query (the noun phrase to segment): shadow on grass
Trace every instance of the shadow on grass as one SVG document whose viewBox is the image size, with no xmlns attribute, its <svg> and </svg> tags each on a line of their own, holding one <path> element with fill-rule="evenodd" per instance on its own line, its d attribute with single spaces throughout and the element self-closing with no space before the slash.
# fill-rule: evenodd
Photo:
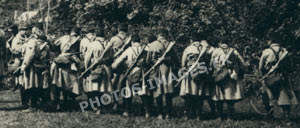
<svg viewBox="0 0 300 128">
<path fill-rule="evenodd" d="M 0 111 L 16 111 L 23 110 L 26 108 L 22 106 L 18 106 L 16 107 L 11 107 L 7 108 L 9 107 L 0 108 Z"/>
</svg>

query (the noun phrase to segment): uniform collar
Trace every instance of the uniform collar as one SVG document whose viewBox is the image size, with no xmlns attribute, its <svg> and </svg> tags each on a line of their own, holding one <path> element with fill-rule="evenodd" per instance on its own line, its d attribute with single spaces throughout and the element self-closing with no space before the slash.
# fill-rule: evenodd
<svg viewBox="0 0 300 128">
<path fill-rule="evenodd" d="M 160 36 L 158 36 L 157 39 L 158 41 L 163 42 L 161 43 L 168 41 L 164 38 L 166 37 Z"/>
<path fill-rule="evenodd" d="M 137 47 L 141 46 L 140 45 L 140 43 L 134 42 L 133 41 L 132 46 Z"/>
<path fill-rule="evenodd" d="M 280 47 L 280 44 L 276 43 L 273 43 L 269 46 L 272 47 L 276 47 L 276 46 Z"/>
<path fill-rule="evenodd" d="M 15 36 L 18 38 L 22 40 L 25 40 L 26 37 L 24 37 L 19 33 Z"/>
<path fill-rule="evenodd" d="M 193 46 L 200 47 L 200 42 L 198 41 L 196 41 L 191 44 Z"/>
<path fill-rule="evenodd" d="M 223 49 L 226 49 L 230 47 L 226 44 L 222 44 L 219 46 Z"/>
<path fill-rule="evenodd" d="M 123 40 L 124 40 L 126 36 L 126 32 L 120 31 L 118 34 L 119 37 Z"/>
</svg>

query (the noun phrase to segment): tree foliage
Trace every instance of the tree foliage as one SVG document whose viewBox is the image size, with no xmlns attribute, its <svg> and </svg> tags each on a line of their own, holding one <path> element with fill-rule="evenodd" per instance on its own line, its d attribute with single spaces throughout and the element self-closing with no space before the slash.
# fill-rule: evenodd
<svg viewBox="0 0 300 128">
<path fill-rule="evenodd" d="M 254 64 L 257 64 L 258 58 L 265 47 L 267 41 L 273 33 L 279 33 L 282 44 L 290 50 L 294 57 L 294 62 L 295 66 L 299 67 L 298 61 L 300 53 L 297 44 L 300 38 L 300 9 L 299 1 L 295 0 L 204 0 L 51 0 L 51 16 L 53 19 L 50 25 L 50 32 L 54 33 L 58 33 L 75 26 L 82 27 L 90 26 L 104 29 L 109 38 L 113 34 L 118 23 L 126 22 L 131 25 L 130 31 L 138 31 L 142 37 L 147 37 L 156 32 L 157 29 L 162 28 L 169 30 L 169 38 L 178 42 L 177 48 L 181 50 L 189 43 L 189 39 L 193 36 L 200 36 L 209 41 L 212 45 L 216 46 L 221 41 L 225 41 L 238 49 L 243 55 L 246 58 Z"/>
</svg>

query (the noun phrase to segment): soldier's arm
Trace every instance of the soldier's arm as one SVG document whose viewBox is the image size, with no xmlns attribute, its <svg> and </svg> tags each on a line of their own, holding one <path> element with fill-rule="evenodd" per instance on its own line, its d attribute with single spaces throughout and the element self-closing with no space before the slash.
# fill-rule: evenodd
<svg viewBox="0 0 300 128">
<path fill-rule="evenodd" d="M 37 48 L 37 44 L 36 44 L 35 40 L 29 40 L 26 45 L 25 50 L 24 59 L 22 65 L 25 69 L 26 68 L 29 67 L 29 66 L 32 62 L 36 53 Z"/>
<path fill-rule="evenodd" d="M 187 48 L 183 53 L 182 57 L 181 66 L 184 67 L 186 66 L 187 52 Z"/>
<path fill-rule="evenodd" d="M 245 63 L 244 59 L 237 50 L 234 49 L 234 53 L 237 57 L 240 62 L 241 62 L 242 66 L 247 66 L 246 61 Z"/>
<path fill-rule="evenodd" d="M 94 51 L 94 49 L 91 44 L 90 47 L 89 46 L 86 55 L 85 53 L 84 61 L 84 65 L 86 69 L 89 67 L 91 61 L 90 61 Z"/>
<path fill-rule="evenodd" d="M 217 49 L 215 49 L 212 53 L 210 62 L 210 66 L 214 66 L 212 67 L 217 68 L 215 67 L 216 63 L 215 60 L 216 62 L 215 57 L 216 59 L 218 52 L 217 54 Z"/>
<path fill-rule="evenodd" d="M 268 53 L 265 49 L 262 53 L 262 55 L 260 59 L 259 64 L 258 70 L 261 72 L 262 72 L 264 65 L 264 63 L 266 59 Z"/>
<path fill-rule="evenodd" d="M 145 66 L 147 67 L 151 65 L 152 55 L 152 53 L 148 44 L 145 49 L 145 55 L 146 53 L 145 62 Z"/>
<path fill-rule="evenodd" d="M 113 46 L 117 40 L 114 36 L 113 38 L 111 38 L 109 42 L 107 44 L 106 48 L 111 48 L 112 50 Z"/>
<path fill-rule="evenodd" d="M 129 49 L 128 49 L 122 53 L 113 63 L 112 65 L 112 69 L 117 69 L 117 68 L 120 64 L 121 63 L 126 59 L 127 59 L 128 55 Z"/>
<path fill-rule="evenodd" d="M 88 52 L 86 51 L 84 51 L 88 49 L 85 49 L 84 45 L 85 41 L 86 38 L 83 38 L 80 42 L 80 46 L 79 51 L 82 53 Z M 80 57 L 82 60 L 84 58 L 83 54 L 81 54 Z"/>
<path fill-rule="evenodd" d="M 18 43 L 19 45 L 20 40 L 18 38 L 14 38 L 12 41 L 11 49 L 10 49 L 13 54 L 18 54 L 19 50 Z"/>
</svg>

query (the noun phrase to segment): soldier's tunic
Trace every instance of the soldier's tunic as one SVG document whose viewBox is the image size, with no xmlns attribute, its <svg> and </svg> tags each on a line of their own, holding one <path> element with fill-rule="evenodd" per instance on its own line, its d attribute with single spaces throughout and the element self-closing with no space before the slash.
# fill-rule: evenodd
<svg viewBox="0 0 300 128">
<path fill-rule="evenodd" d="M 175 53 L 169 53 L 166 57 L 164 61 L 158 66 L 157 65 L 156 69 L 151 72 L 149 76 L 153 81 L 151 82 L 154 84 L 156 83 L 155 80 L 159 81 L 161 81 L 157 83 L 163 83 L 156 85 L 153 96 L 156 97 L 157 97 L 163 94 L 171 94 L 174 92 L 174 88 L 172 82 L 172 71 L 174 67 L 174 63 L 170 62 L 174 60 L 170 60 L 176 58 L 174 57 Z M 158 40 L 151 43 L 145 48 L 145 51 L 147 51 L 149 55 L 147 55 L 147 63 L 149 63 L 149 65 L 154 65 L 157 61 L 164 53 L 167 47 L 168 43 L 166 43 L 167 41 L 163 38 L 158 38 Z M 176 62 L 175 59 L 174 62 Z M 170 56 L 173 55 L 172 57 Z"/>
<path fill-rule="evenodd" d="M 112 48 L 115 53 L 119 50 L 120 50 L 120 48 L 124 45 L 126 38 L 127 40 L 126 33 L 124 32 L 119 32 L 117 35 L 111 38 L 110 42 L 112 46 Z"/>
<path fill-rule="evenodd" d="M 52 84 L 53 84 L 60 88 L 64 90 L 72 93 L 78 95 L 80 94 L 79 84 L 78 77 L 78 72 L 76 71 L 76 67 L 74 67 L 75 63 L 67 64 L 69 65 L 64 67 L 60 67 L 55 63 L 54 62 L 51 66 L 51 73 L 50 71 L 52 78 Z M 68 35 L 65 35 L 55 42 L 55 44 L 60 46 L 61 54 L 73 52 L 75 51 L 76 53 L 76 49 L 69 49 L 71 48 L 73 44 L 72 43 L 77 37 L 72 36 Z"/>
<path fill-rule="evenodd" d="M 190 95 L 207 96 L 211 95 L 211 88 L 213 87 L 209 87 L 210 77 L 208 68 L 210 63 L 210 58 L 212 53 L 214 49 L 213 47 L 207 46 L 200 44 L 200 42 L 193 42 L 191 45 L 186 48 L 183 54 L 182 59 L 182 67 L 186 67 L 187 71 L 194 63 L 198 63 L 198 66 L 195 67 L 198 69 L 192 72 L 196 72 L 201 73 L 195 77 L 192 78 L 191 75 L 184 79 L 182 81 L 180 89 L 180 96 Z M 197 59 L 202 50 L 205 50 L 205 52 L 198 62 L 196 62 Z"/>
<path fill-rule="evenodd" d="M 22 56 L 25 42 L 26 38 L 21 36 L 21 35 L 19 32 L 12 41 L 12 45 L 10 50 L 11 50 L 12 53 L 14 58 L 14 62 L 13 66 L 16 67 L 22 66 L 21 65 L 23 58 Z M 23 76 L 19 74 L 20 75 L 15 75 L 15 84 L 18 85 L 22 85 L 23 83 Z"/>
<path fill-rule="evenodd" d="M 296 105 L 299 103 L 297 98 L 293 90 L 288 83 L 286 79 L 287 79 L 286 73 L 288 73 L 288 70 L 285 70 L 285 68 L 290 68 L 288 63 L 289 63 L 285 58 L 284 60 L 280 62 L 279 68 L 274 72 L 274 74 L 279 73 L 283 74 L 281 82 L 279 84 L 281 85 L 268 85 L 268 86 L 272 86 L 270 88 L 273 94 L 275 100 L 277 100 L 277 104 L 280 105 Z M 271 48 L 273 48 L 275 52 L 279 52 L 279 56 L 277 57 L 281 58 L 285 51 L 286 52 L 288 51 L 284 48 L 279 48 L 281 47 L 277 44 L 272 44 L 270 48 L 264 50 L 261 57 L 259 65 L 259 71 L 260 69 L 263 73 L 267 73 L 277 62 L 276 55 Z M 273 86 L 274 87 L 276 88 L 272 88 L 272 87 Z M 274 105 L 272 104 L 270 103 L 270 105 Z"/>
<path fill-rule="evenodd" d="M 25 70 L 23 74 L 24 81 L 24 85 L 25 89 L 26 90 L 34 88 L 42 88 L 43 84 L 43 78 L 41 73 L 35 69 L 34 64 L 35 63 L 39 63 L 37 59 L 38 59 L 40 51 L 39 46 L 39 40 L 38 40 L 35 38 L 30 38 L 25 45 L 24 58 L 22 65 L 22 68 L 24 65 L 25 69 Z"/>
<path fill-rule="evenodd" d="M 144 79 L 141 83 L 140 81 L 142 78 L 144 72 L 144 68 L 142 68 L 142 66 L 144 59 L 139 59 L 136 65 L 128 75 L 126 81 L 126 88 L 128 88 L 132 91 L 124 93 L 126 94 L 125 97 L 127 98 L 131 97 L 135 95 L 143 95 L 148 94 L 150 93 L 146 93 L 145 94 L 146 90 L 132 90 L 132 87 L 136 85 L 133 85 L 137 83 L 140 85 L 136 86 L 137 87 L 141 89 L 146 89 L 144 83 L 145 85 L 145 81 Z M 132 46 L 128 48 L 122 53 L 120 57 L 118 57 L 112 65 L 112 68 L 115 69 L 117 68 L 119 64 L 125 61 L 126 64 L 128 68 L 125 69 L 127 69 L 133 64 L 137 57 L 142 52 L 142 46 L 138 43 L 132 43 Z M 137 77 L 129 79 L 128 76 L 132 76 L 130 75 Z"/>
<path fill-rule="evenodd" d="M 88 49 L 92 42 L 92 40 L 87 37 L 85 37 L 81 40 L 80 45 L 80 50 L 81 54 L 80 56 L 81 62 L 82 62 L 84 61 L 86 54 L 88 51 Z M 81 87 L 85 87 L 85 85 L 87 82 L 85 78 L 82 78 L 82 81 L 79 82 L 82 82 L 83 86 Z M 80 68 L 84 68 L 84 64 L 82 63 L 82 64 Z"/>
<path fill-rule="evenodd" d="M 0 61 L 0 76 L 6 75 L 4 74 L 5 72 L 5 67 L 4 69 L 5 65 L 5 57 L 6 59 L 5 54 L 6 48 L 5 44 L 6 46 L 5 37 L 5 33 L 4 31 L 0 29 L 0 58 L 1 56 Z"/>
<path fill-rule="evenodd" d="M 127 40 L 127 36 L 125 32 L 120 31 L 118 34 L 111 38 L 109 42 L 107 47 L 112 49 L 112 50 L 114 54 L 118 52 L 123 46 L 125 44 L 125 40 Z M 122 73 L 125 73 L 123 72 L 114 72 L 113 75 L 112 82 L 114 89 L 117 89 L 117 86 L 119 82 L 118 80 L 121 78 Z M 125 67 L 124 65 L 122 65 L 118 67 L 122 68 L 126 68 Z"/>
<path fill-rule="evenodd" d="M 239 100 L 243 98 L 244 96 L 243 88 L 242 86 L 242 82 L 238 77 L 237 80 L 232 79 L 230 76 L 227 76 L 228 79 L 224 80 L 221 85 L 216 85 L 214 91 L 214 93 L 212 99 L 216 101 L 229 100 Z M 228 46 L 223 44 L 221 47 L 222 48 L 218 48 L 213 52 L 212 57 L 213 66 L 221 65 L 225 60 L 227 53 L 233 48 L 228 47 Z M 237 63 L 243 65 L 237 65 L 239 66 L 246 65 L 244 62 L 243 58 L 240 55 L 234 48 L 233 51 L 228 60 L 226 63 L 226 67 L 231 71 L 229 71 L 231 76 L 233 72 L 238 73 L 234 67 L 233 69 L 233 65 Z"/>
<path fill-rule="evenodd" d="M 82 60 L 85 56 L 88 50 L 89 45 L 93 42 L 92 41 L 86 37 L 82 39 L 80 43 L 80 48 L 81 56 Z"/>
<path fill-rule="evenodd" d="M 88 92 L 92 92 L 96 91 L 97 92 L 108 93 L 113 91 L 113 89 L 111 81 L 111 63 L 109 63 L 109 60 L 112 59 L 112 52 L 107 52 L 104 57 L 103 60 L 108 60 L 102 64 L 97 66 L 99 67 L 95 66 L 97 67 L 91 70 L 96 70 L 96 68 L 103 68 L 102 77 L 95 81 L 92 80 L 92 72 L 86 79 L 86 83 L 84 86 L 84 91 L 88 93 Z M 104 38 L 99 38 L 98 36 L 97 40 L 96 40 L 90 44 L 87 52 L 84 58 L 86 58 L 84 60 L 85 68 L 87 68 L 92 64 L 98 59 L 100 58 L 100 57 L 103 53 L 106 47 L 106 43 Z"/>
</svg>

